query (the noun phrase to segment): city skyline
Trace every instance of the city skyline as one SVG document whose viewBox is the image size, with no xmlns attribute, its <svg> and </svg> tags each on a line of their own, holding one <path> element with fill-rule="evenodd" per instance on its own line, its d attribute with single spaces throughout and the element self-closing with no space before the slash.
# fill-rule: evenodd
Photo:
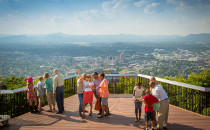
<svg viewBox="0 0 210 130">
<path fill-rule="evenodd" d="M 102 0 L 98 1 L 94 0 L 83 0 L 79 1 L 73 0 L 49 0 L 43 1 L 39 0 L 35 1 L 29 0 L 0 0 L 0 34 L 47 34 L 61 32 L 66 34 L 79 35 L 86 35 L 90 34 L 94 35 L 121 34 L 155 35 L 186 35 L 196 33 L 210 33 L 210 16 L 208 12 L 210 11 L 210 1 L 206 0 L 140 0 Z"/>
</svg>

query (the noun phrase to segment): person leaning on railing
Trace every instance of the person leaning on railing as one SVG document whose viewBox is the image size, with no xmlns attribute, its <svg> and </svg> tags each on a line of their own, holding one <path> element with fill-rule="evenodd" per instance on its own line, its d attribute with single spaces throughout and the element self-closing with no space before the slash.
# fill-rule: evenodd
<svg viewBox="0 0 210 130">
<path fill-rule="evenodd" d="M 55 114 L 59 114 L 63 113 L 64 109 L 64 78 L 63 76 L 59 74 L 57 69 L 54 69 L 54 72 L 55 76 L 53 80 L 53 92 L 55 96 L 56 94 L 56 99 L 58 110 L 59 111 Z"/>
<path fill-rule="evenodd" d="M 163 129 L 163 128 L 167 129 L 168 116 L 169 110 L 169 100 L 166 92 L 163 88 L 162 86 L 156 86 L 156 84 L 153 80 L 152 83 L 151 81 L 149 85 L 153 90 L 154 88 L 154 96 L 159 100 L 160 104 L 158 115 L 158 120 L 157 129 Z"/>
</svg>

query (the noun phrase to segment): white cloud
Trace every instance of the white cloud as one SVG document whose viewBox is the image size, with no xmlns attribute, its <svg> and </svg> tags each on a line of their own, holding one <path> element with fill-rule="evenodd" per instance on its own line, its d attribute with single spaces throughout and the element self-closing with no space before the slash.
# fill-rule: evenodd
<svg viewBox="0 0 210 130">
<path fill-rule="evenodd" d="M 159 10 L 158 7 L 160 4 L 161 3 L 150 3 L 152 4 L 148 4 L 144 9 L 144 13 L 148 14 L 152 14 Z"/>
<path fill-rule="evenodd" d="M 138 7 L 142 7 L 146 4 L 147 4 L 148 1 L 144 0 L 140 0 L 140 1 L 134 3 L 135 6 Z"/>
</svg>

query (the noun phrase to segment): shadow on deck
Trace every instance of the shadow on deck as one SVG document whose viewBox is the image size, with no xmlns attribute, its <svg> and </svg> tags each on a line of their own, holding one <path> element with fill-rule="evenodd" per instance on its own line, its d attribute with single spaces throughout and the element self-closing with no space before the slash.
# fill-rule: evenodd
<svg viewBox="0 0 210 130">
<path fill-rule="evenodd" d="M 65 112 L 59 115 L 51 113 L 45 111 L 48 110 L 48 106 L 45 106 L 43 111 L 39 114 L 35 114 L 27 113 L 18 117 L 11 119 L 8 127 L 4 127 L 1 129 L 60 129 L 144 129 L 144 121 L 142 120 L 139 122 L 134 122 L 135 117 L 134 114 L 134 105 L 132 95 L 112 94 L 109 100 L 109 104 L 110 110 L 112 114 L 111 116 L 100 119 L 97 118 L 97 111 L 93 110 L 93 116 L 91 117 L 87 114 L 85 119 L 81 119 L 78 115 L 78 99 L 77 95 L 75 95 L 65 99 Z M 185 129 L 193 130 L 210 129 L 210 117 L 207 117 L 190 112 L 170 105 L 168 129 L 170 130 L 177 129 L 182 129 L 187 130 Z M 142 119 L 144 116 L 144 112 L 142 114 Z M 141 110 L 144 110 L 144 105 Z M 89 107 L 85 109 L 89 110 Z"/>
</svg>

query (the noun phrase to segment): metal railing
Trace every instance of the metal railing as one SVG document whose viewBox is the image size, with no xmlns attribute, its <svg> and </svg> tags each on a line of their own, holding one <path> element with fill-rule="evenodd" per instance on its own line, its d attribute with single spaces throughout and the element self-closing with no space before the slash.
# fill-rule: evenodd
<svg viewBox="0 0 210 130">
<path fill-rule="evenodd" d="M 0 93 L 0 115 L 10 115 L 11 117 L 15 117 L 23 114 L 29 112 L 29 107 L 27 97 L 27 89 L 28 88 L 24 87 L 22 88 L 21 88 L 13 90 L 1 90 Z M 68 76 L 70 77 L 65 77 L 64 86 L 64 96 L 65 98 L 70 96 L 76 94 L 76 76 Z M 44 98 L 43 105 L 47 105 L 46 93 L 45 95 L 44 93 Z M 34 85 L 35 90 L 37 86 L 38 85 Z M 36 94 L 36 91 L 35 92 Z"/>
<path fill-rule="evenodd" d="M 170 104 L 192 111 L 201 114 L 210 116 L 210 88 L 197 86 L 168 80 L 159 78 L 156 78 L 159 83 L 161 83 L 161 84 L 166 91 L 169 97 L 170 103 Z M 7 114 L 5 115 L 10 115 L 11 117 L 15 117 L 30 111 L 29 110 L 29 109 L 27 97 L 26 87 L 21 88 L 13 90 L 1 90 L 0 95 L 0 115 Z M 141 82 L 144 87 L 149 88 L 149 84 L 150 76 L 139 74 L 106 74 L 106 79 L 110 80 L 109 81 L 109 92 L 112 94 L 131 94 L 133 91 L 133 89 L 137 82 Z M 72 76 L 65 77 L 64 94 L 65 98 L 70 96 L 76 94 L 77 84 L 76 85 L 77 75 L 74 75 Z M 44 100 L 43 105 L 47 105 L 46 95 L 45 97 L 44 95 Z M 35 87 L 36 89 L 36 84 Z"/>
<path fill-rule="evenodd" d="M 163 87 L 167 93 L 170 101 L 170 104 L 174 105 L 178 107 L 184 108 L 184 109 L 204 115 L 206 115 L 210 116 L 210 87 L 203 87 L 187 84 L 169 80 L 158 78 L 155 79 L 163 86 Z M 140 82 L 145 86 L 148 88 L 149 88 L 149 83 L 151 76 L 146 75 L 138 74 L 138 82 Z"/>
</svg>

